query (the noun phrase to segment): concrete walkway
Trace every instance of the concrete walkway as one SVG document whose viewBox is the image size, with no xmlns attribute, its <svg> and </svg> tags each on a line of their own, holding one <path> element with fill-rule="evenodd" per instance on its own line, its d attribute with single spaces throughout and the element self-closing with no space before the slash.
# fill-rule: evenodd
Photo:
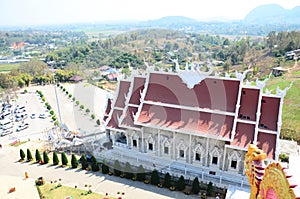
<svg viewBox="0 0 300 199">
<path fill-rule="evenodd" d="M 104 175 L 100 172 L 92 172 L 79 169 L 62 168 L 61 166 L 52 166 L 51 164 L 45 165 L 40 165 L 33 163 L 22 163 L 18 162 L 19 158 L 19 152 L 20 148 L 26 151 L 26 144 L 19 147 L 21 148 L 7 146 L 7 145 L 0 149 L 0 178 L 1 180 L 0 187 L 5 187 L 0 189 L 0 198 L 12 198 L 33 199 L 38 198 L 36 189 L 33 184 L 35 179 L 42 176 L 45 180 L 47 182 L 53 181 L 61 179 L 61 184 L 64 185 L 74 187 L 75 185 L 79 188 L 84 190 L 87 189 L 84 185 L 91 185 L 92 191 L 100 193 L 107 193 L 112 196 L 117 197 L 117 192 L 124 192 L 125 199 L 133 199 L 137 198 L 150 199 L 160 199 L 183 198 L 200 198 L 192 195 L 188 196 L 180 192 L 172 192 L 167 189 L 161 188 L 143 183 L 108 175 Z M 10 195 L 7 194 L 9 187 L 16 187 L 16 192 Z M 24 180 L 26 170 L 29 175 L 29 179 Z M 19 184 L 19 182 L 26 182 L 28 185 Z M 9 178 L 16 180 L 14 181 L 8 181 Z M 35 153 L 32 149 L 31 153 Z M 19 197 L 18 193 L 23 197 Z M 34 143 L 35 146 L 38 146 Z"/>
</svg>

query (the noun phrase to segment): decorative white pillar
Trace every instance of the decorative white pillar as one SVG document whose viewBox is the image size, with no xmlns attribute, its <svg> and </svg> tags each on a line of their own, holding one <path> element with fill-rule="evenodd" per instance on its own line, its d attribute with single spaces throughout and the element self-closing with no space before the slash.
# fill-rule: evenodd
<svg viewBox="0 0 300 199">
<path fill-rule="evenodd" d="M 176 142 L 175 144 L 176 140 L 175 137 L 175 133 L 173 130 L 173 159 L 176 159 L 176 150 L 175 146 Z"/>
<path fill-rule="evenodd" d="M 161 150 L 160 152 L 161 147 L 160 144 L 161 146 L 160 135 L 160 129 L 158 129 L 158 139 L 157 148 L 157 152 L 158 154 L 156 155 L 161 156 Z"/>
<path fill-rule="evenodd" d="M 263 90 L 262 92 L 263 87 L 261 87 L 259 93 L 258 103 L 256 115 L 256 121 L 255 128 L 254 137 L 253 144 L 257 145 L 255 144 L 257 144 L 258 130 L 259 123 L 260 119 L 261 111 L 261 106 L 262 96 Z"/>
<path fill-rule="evenodd" d="M 206 157 L 205 162 L 206 160 L 206 166 L 209 166 L 208 162 L 209 150 L 209 139 L 207 136 L 206 147 Z"/>
<path fill-rule="evenodd" d="M 189 140 L 189 154 L 188 161 L 191 165 L 192 161 L 192 153 L 191 152 L 192 144 L 191 139 L 192 141 L 192 136 L 190 133 Z"/>
<path fill-rule="evenodd" d="M 141 128 L 141 131 L 142 143 L 141 142 L 142 147 L 141 152 L 144 153 L 145 152 L 144 141 L 144 128 Z"/>
<path fill-rule="evenodd" d="M 224 147 L 224 148 L 223 162 L 222 167 L 223 172 L 225 168 L 226 154 L 226 144 Z"/>
</svg>

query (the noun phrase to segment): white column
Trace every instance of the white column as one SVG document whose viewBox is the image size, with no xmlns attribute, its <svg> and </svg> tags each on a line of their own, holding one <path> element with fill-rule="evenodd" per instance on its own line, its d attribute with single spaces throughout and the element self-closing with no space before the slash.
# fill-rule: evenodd
<svg viewBox="0 0 300 199">
<path fill-rule="evenodd" d="M 256 117 L 255 131 L 254 136 L 253 144 L 257 145 L 255 144 L 257 144 L 258 130 L 259 123 L 260 119 L 261 111 L 261 105 L 263 90 L 262 91 L 263 87 L 261 87 L 259 92 L 260 92 L 259 94 L 258 103 Z"/>
<path fill-rule="evenodd" d="M 158 154 L 156 155 L 161 156 L 161 151 L 160 150 L 161 146 L 159 145 L 161 145 L 160 138 L 160 129 L 158 129 L 158 141 L 157 152 Z"/>
<path fill-rule="evenodd" d="M 176 150 L 175 145 L 176 140 L 175 137 L 175 132 L 173 132 L 173 159 L 176 159 L 176 153 L 175 155 L 176 151 L 175 148 Z"/>
<path fill-rule="evenodd" d="M 209 152 L 209 139 L 207 136 L 206 147 L 206 158 L 205 162 L 206 160 L 206 165 L 204 166 L 209 166 L 208 160 Z"/>
<path fill-rule="evenodd" d="M 225 167 L 226 155 L 226 146 L 225 144 L 224 149 L 223 160 L 222 169 L 224 172 Z"/>
<path fill-rule="evenodd" d="M 192 155 L 191 150 L 192 146 L 191 139 L 192 141 L 192 136 L 190 133 L 189 140 L 189 156 L 188 161 L 191 165 L 192 161 L 192 156 L 191 158 Z"/>
<path fill-rule="evenodd" d="M 145 153 L 143 152 L 145 152 L 144 143 L 144 128 L 141 128 L 141 133 L 142 141 L 142 145 L 141 143 L 142 147 L 141 152 Z"/>
<path fill-rule="evenodd" d="M 238 96 L 236 104 L 235 114 L 232 130 L 231 139 L 233 142 L 234 138 L 236 131 L 237 122 L 239 110 L 240 107 L 241 95 L 243 83 L 243 78 L 241 78 L 240 81 L 239 87 Z"/>
<path fill-rule="evenodd" d="M 282 109 L 284 100 L 284 96 L 286 95 L 282 95 L 280 99 L 280 103 L 278 115 L 277 130 L 276 146 L 275 147 L 275 161 L 278 161 L 279 155 L 279 151 L 278 142 L 280 137 L 280 133 L 282 122 Z"/>
</svg>

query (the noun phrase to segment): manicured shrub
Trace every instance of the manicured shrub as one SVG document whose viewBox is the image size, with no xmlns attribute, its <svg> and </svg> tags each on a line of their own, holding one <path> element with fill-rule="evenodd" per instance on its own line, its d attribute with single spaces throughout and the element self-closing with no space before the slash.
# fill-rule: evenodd
<svg viewBox="0 0 300 199">
<path fill-rule="evenodd" d="M 88 107 L 86 110 L 87 115 L 89 112 L 90 114 L 90 109 Z"/>
<path fill-rule="evenodd" d="M 130 162 L 126 162 L 125 167 L 125 178 L 130 179 L 132 179 L 134 177 L 134 173 L 133 175 L 131 167 L 129 163 Z"/>
<path fill-rule="evenodd" d="M 158 185 L 160 182 L 160 177 L 159 179 L 158 171 L 157 170 L 153 170 L 151 174 L 151 179 L 150 183 L 153 185 Z"/>
<path fill-rule="evenodd" d="M 137 172 L 137 180 L 140 181 L 144 181 L 146 179 L 145 172 L 145 171 L 142 165 L 140 165 Z"/>
<path fill-rule="evenodd" d="M 91 119 L 95 119 L 95 115 L 93 114 L 91 114 Z"/>
<path fill-rule="evenodd" d="M 107 163 L 103 162 L 101 167 L 103 175 L 104 174 L 108 174 L 109 172 L 109 166 L 108 168 Z"/>
<path fill-rule="evenodd" d="M 212 196 L 213 190 L 213 183 L 211 182 L 210 181 L 207 187 L 207 194 L 208 196 Z"/>
<path fill-rule="evenodd" d="M 23 150 L 21 148 L 20 151 L 20 159 L 23 160 L 25 159 L 25 154 Z"/>
<path fill-rule="evenodd" d="M 36 149 L 35 154 L 35 158 L 37 163 L 38 163 L 42 160 L 41 157 L 40 153 L 38 149 Z"/>
<path fill-rule="evenodd" d="M 61 156 L 62 165 L 65 166 L 68 164 L 68 160 L 66 155 L 64 151 L 63 153 L 62 151 Z"/>
<path fill-rule="evenodd" d="M 58 165 L 59 163 L 59 161 L 58 156 L 56 152 L 53 152 L 53 165 Z"/>
<path fill-rule="evenodd" d="M 80 105 L 80 109 L 83 110 L 84 109 L 84 105 Z"/>
<path fill-rule="evenodd" d="M 74 97 L 73 96 L 72 101 L 75 101 L 77 99 Z"/>
<path fill-rule="evenodd" d="M 72 94 L 69 94 L 68 97 L 71 98 L 72 96 Z"/>
<path fill-rule="evenodd" d="M 72 153 L 71 160 L 71 164 L 72 168 L 77 168 L 79 163 L 75 155 L 73 154 Z"/>
<path fill-rule="evenodd" d="M 200 191 L 200 187 L 198 177 L 194 177 L 196 178 L 193 180 L 191 192 L 195 194 L 198 194 Z"/>
<path fill-rule="evenodd" d="M 45 164 L 49 163 L 49 159 L 48 155 L 46 151 L 44 151 L 43 154 L 43 160 Z"/>
<path fill-rule="evenodd" d="M 32 156 L 30 149 L 27 149 L 27 161 L 31 161 L 33 159 Z"/>
<path fill-rule="evenodd" d="M 171 177 L 169 173 L 166 173 L 164 179 L 164 181 L 163 186 L 167 188 L 170 188 L 172 185 Z"/>
<path fill-rule="evenodd" d="M 121 174 L 121 166 L 118 160 L 115 160 L 114 167 L 114 175 L 116 176 L 120 176 Z"/>
<path fill-rule="evenodd" d="M 52 109 L 49 113 L 52 115 L 54 115 L 54 111 Z"/>
<path fill-rule="evenodd" d="M 101 124 L 99 119 L 97 119 L 96 122 L 97 125 L 100 125 Z"/>
<path fill-rule="evenodd" d="M 99 169 L 99 165 L 97 159 L 93 156 L 92 155 L 91 162 L 91 167 L 92 171 L 97 172 L 95 171 L 99 171 L 100 167 Z"/>
<path fill-rule="evenodd" d="M 89 167 L 88 166 L 87 160 L 85 155 L 83 154 L 80 159 L 82 169 L 85 170 Z"/>
<path fill-rule="evenodd" d="M 180 191 L 184 190 L 185 188 L 185 181 L 183 176 L 181 175 L 177 182 L 176 183 L 176 189 Z"/>
<path fill-rule="evenodd" d="M 77 99 L 76 104 L 77 105 L 79 105 L 79 101 Z"/>
</svg>

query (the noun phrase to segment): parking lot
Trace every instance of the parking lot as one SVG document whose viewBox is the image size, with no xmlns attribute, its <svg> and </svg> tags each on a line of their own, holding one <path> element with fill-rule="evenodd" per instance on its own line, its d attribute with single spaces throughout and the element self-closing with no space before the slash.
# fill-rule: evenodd
<svg viewBox="0 0 300 199">
<path fill-rule="evenodd" d="M 31 92 L 24 94 L 19 93 L 17 99 L 12 100 L 10 104 L 13 106 L 9 109 L 14 113 L 12 113 L 4 119 L 11 120 L 12 126 L 13 127 L 8 130 L 13 133 L 5 135 L 1 139 L 7 142 L 13 140 L 37 139 L 44 139 L 46 134 L 42 133 L 48 129 L 52 128 L 54 125 L 50 116 L 49 112 L 40 98 L 35 92 Z M 21 125 L 24 125 L 28 123 L 28 128 L 23 129 L 17 128 Z M 20 107 L 24 105 L 24 109 L 18 113 L 16 107 Z M 45 114 L 46 118 L 43 119 L 38 117 L 41 114 Z M 25 117 L 17 119 L 16 115 L 21 115 L 21 114 Z M 29 117 L 33 114 L 37 116 L 34 118 Z"/>
</svg>

